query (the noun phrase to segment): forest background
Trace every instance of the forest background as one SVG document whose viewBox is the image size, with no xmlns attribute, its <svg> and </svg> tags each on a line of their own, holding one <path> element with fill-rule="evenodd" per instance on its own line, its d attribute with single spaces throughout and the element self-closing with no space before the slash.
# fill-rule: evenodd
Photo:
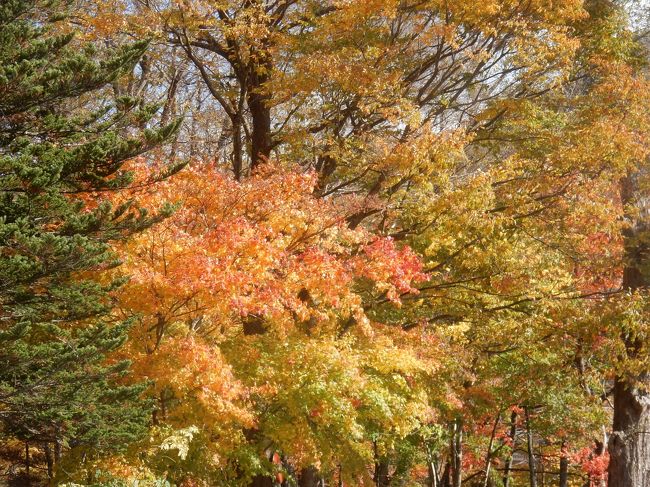
<svg viewBox="0 0 650 487">
<path fill-rule="evenodd" d="M 650 153 L 650 101 L 647 6 L 642 2 L 587 0 L 4 0 L 0 5 L 0 480 L 10 485 L 177 486 L 576 486 L 646 487 L 650 484 L 649 240 L 648 157 Z"/>
</svg>

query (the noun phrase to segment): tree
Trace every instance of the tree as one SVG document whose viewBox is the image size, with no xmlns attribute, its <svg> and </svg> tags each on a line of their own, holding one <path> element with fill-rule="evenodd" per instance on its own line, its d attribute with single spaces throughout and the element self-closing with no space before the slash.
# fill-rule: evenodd
<svg viewBox="0 0 650 487">
<path fill-rule="evenodd" d="M 622 351 L 620 322 L 627 320 L 620 297 L 622 207 L 616 183 L 647 154 L 647 86 L 632 68 L 634 46 L 621 13 L 607 1 L 509 2 L 358 0 L 329 2 L 242 0 L 173 2 L 105 0 L 82 16 L 90 34 L 115 38 L 144 30 L 156 37 L 159 59 L 141 71 L 144 79 L 158 61 L 162 67 L 185 55 L 187 85 L 179 92 L 162 82 L 155 85 L 182 100 L 195 95 L 200 103 L 185 106 L 196 124 L 202 162 L 232 173 L 239 185 L 212 169 L 193 181 L 186 194 L 207 194 L 197 206 L 190 196 L 187 219 L 127 250 L 140 278 L 122 304 L 142 311 L 141 351 L 184 333 L 220 327 L 233 333 L 211 343 L 226 357 L 239 381 L 254 390 L 262 377 L 283 387 L 258 393 L 250 407 L 259 423 L 247 433 L 269 472 L 307 466 L 303 479 L 313 478 L 328 447 L 299 399 L 300 373 L 315 378 L 332 397 L 325 405 L 335 412 L 345 410 L 353 386 L 333 381 L 344 362 L 365 379 L 376 374 L 356 365 L 356 346 L 380 353 L 360 338 L 353 347 L 319 334 L 342 328 L 344 337 L 372 332 L 402 338 L 399 354 L 420 355 L 432 339 L 441 358 L 445 388 L 428 376 L 410 389 L 424 388 L 441 435 L 435 442 L 420 419 L 399 430 L 369 413 L 359 436 L 369 475 L 353 481 L 399 482 L 414 474 L 422 457 L 404 453 L 415 445 L 426 448 L 433 481 L 439 474 L 458 485 L 464 477 L 483 476 L 508 449 L 498 418 L 509 410 L 529 410 L 531 438 L 548 441 L 543 452 L 531 451 L 544 466 L 549 456 L 589 446 L 604 421 L 600 399 L 607 396 L 606 380 L 615 372 L 611 357 Z M 372 259 L 352 272 L 348 265 L 365 249 L 393 255 L 409 247 L 419 255 L 426 277 L 416 292 L 394 286 L 375 289 Z M 346 356 L 318 368 L 319 346 Z M 336 475 L 333 461 L 318 474 L 339 479 L 355 469 L 345 464 Z M 283 356 L 281 344 L 312 366 L 306 371 Z M 403 393 L 380 395 L 388 413 L 394 398 L 422 403 Z M 216 110 L 227 123 L 219 136 L 210 118 Z M 279 180 L 298 188 L 308 179 L 314 191 L 291 193 Z M 363 235 L 363 246 L 337 240 L 341 235 Z M 288 168 L 289 177 L 262 172 L 270 167 Z M 299 439 L 285 432 L 293 423 L 301 426 Z M 349 320 L 350 297 L 359 315 Z M 579 415 L 561 409 L 568 402 Z M 286 247 L 297 234 L 300 245 Z M 333 459 L 354 458 L 336 452 Z M 249 355 L 264 361 L 247 363 Z M 208 215 L 219 215 L 221 226 Z"/>
<path fill-rule="evenodd" d="M 196 446 L 203 460 L 179 465 L 169 474 L 177 481 L 184 475 L 197 475 L 216 483 L 243 484 L 253 475 L 275 473 L 284 466 L 270 462 L 269 450 L 285 457 L 285 464 L 299 470 L 318 463 L 327 473 L 342 464 L 346 477 L 364 476 L 367 459 L 372 456 L 369 439 L 374 434 L 377 443 L 389 444 L 428 417 L 425 385 L 437 367 L 438 359 L 407 336 L 382 327 L 379 319 L 369 322 L 364 308 L 376 300 L 388 300 L 394 309 L 424 276 L 416 256 L 390 239 L 377 237 L 361 229 L 351 230 L 345 224 L 345 213 L 355 210 L 323 201 L 314 195 L 315 174 L 291 171 L 271 164 L 260 165 L 253 176 L 240 183 L 214 166 L 197 164 L 159 185 L 135 191 L 137 200 L 156 207 L 160 199 L 176 201 L 183 206 L 170 218 L 120 247 L 126 265 L 118 270 L 133 277 L 118 295 L 120 306 L 128 315 L 139 311 L 142 320 L 132 329 L 130 342 L 123 352 L 134 361 L 134 380 L 145 377 L 154 381 L 153 391 L 158 401 L 156 420 L 176 428 L 198 427 L 201 434 Z M 396 413 L 406 403 L 409 410 Z"/>
<path fill-rule="evenodd" d="M 632 296 L 637 303 L 634 307 L 638 315 L 627 321 L 624 317 L 629 313 L 624 313 L 619 317 L 621 336 L 624 346 L 621 352 L 624 364 L 614 379 L 613 394 L 614 405 L 613 430 L 609 443 L 610 461 L 608 476 L 608 483 L 611 487 L 628 486 L 635 487 L 647 484 L 650 458 L 650 441 L 647 437 L 650 426 L 650 377 L 647 364 L 647 311 L 644 303 L 647 299 L 646 290 L 648 285 L 647 270 L 647 211 L 643 187 L 646 169 L 643 165 L 637 169 L 631 169 L 628 174 L 621 179 L 621 199 L 626 209 L 627 226 L 624 231 L 625 247 L 625 264 L 622 282 L 623 289 Z"/>
<path fill-rule="evenodd" d="M 84 110 L 83 98 L 96 96 L 105 86 L 129 71 L 143 54 L 148 43 L 140 42 L 106 52 L 97 51 L 91 44 L 76 44 L 72 34 L 61 32 L 61 12 L 68 4 L 33 0 L 9 0 L 0 6 L 0 269 L 0 429 L 3 441 L 12 437 L 45 448 L 50 476 L 52 472 L 51 444 L 57 458 L 62 448 L 84 448 L 88 453 L 122 448 L 145 432 L 150 405 L 139 398 L 146 384 L 121 385 L 120 380 L 127 373 L 128 361 L 106 362 L 105 357 L 123 345 L 129 322 L 116 323 L 110 318 L 111 294 L 121 282 L 100 283 L 91 273 L 119 265 L 108 244 L 145 228 L 170 213 L 168 208 L 152 214 L 124 205 L 117 207 L 92 201 L 95 192 L 113 191 L 130 185 L 131 175 L 122 168 L 124 161 L 147 151 L 171 136 L 178 127 L 178 121 L 158 129 L 132 130 L 144 126 L 154 107 L 138 105 L 136 100 L 123 98 L 96 111 Z"/>
</svg>

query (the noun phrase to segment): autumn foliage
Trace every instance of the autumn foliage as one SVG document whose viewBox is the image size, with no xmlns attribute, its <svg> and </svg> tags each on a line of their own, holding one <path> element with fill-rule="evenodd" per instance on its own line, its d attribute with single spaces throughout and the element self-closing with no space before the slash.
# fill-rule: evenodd
<svg viewBox="0 0 650 487">
<path fill-rule="evenodd" d="M 60 189 L 61 198 L 80 213 L 65 231 L 75 233 L 99 213 L 110 228 L 101 236 L 110 246 L 111 262 L 72 270 L 64 278 L 100 288 L 106 320 L 125 334 L 98 359 L 101 366 L 120 368 L 110 384 L 136 393 L 142 412 L 139 432 L 114 451 L 63 439 L 60 426 L 46 438 L 7 432 L 11 449 L 22 442 L 47 458 L 49 482 L 96 485 L 269 486 L 537 486 L 554 474 L 560 485 L 639 486 L 630 458 L 650 452 L 649 441 L 631 434 L 650 417 L 646 402 L 648 370 L 647 161 L 650 154 L 650 93 L 642 15 L 630 6 L 602 0 L 520 1 L 500 0 L 276 0 L 85 0 L 69 4 L 70 24 L 52 20 L 52 33 L 80 48 L 87 43 L 112 45 L 144 40 L 130 68 L 74 98 L 67 93 L 60 109 L 72 114 L 93 108 L 96 133 L 110 129 L 105 103 L 111 102 L 121 127 L 123 165 L 112 167 L 108 141 L 83 155 L 90 168 L 85 180 Z M 102 168 L 97 159 L 111 167 L 108 180 L 99 184 Z M 84 315 L 70 329 L 81 330 L 92 320 Z M 48 120 L 43 133 L 64 129 Z M 144 144 L 127 137 L 142 130 Z M 5 409 L 0 386 L 0 421 Z M 75 154 L 74 139 L 64 150 Z"/>
</svg>

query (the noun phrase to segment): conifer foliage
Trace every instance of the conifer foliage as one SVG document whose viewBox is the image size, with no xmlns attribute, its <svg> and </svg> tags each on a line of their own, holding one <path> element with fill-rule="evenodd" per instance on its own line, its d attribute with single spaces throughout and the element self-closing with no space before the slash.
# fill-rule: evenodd
<svg viewBox="0 0 650 487">
<path fill-rule="evenodd" d="M 123 162 L 148 150 L 175 133 L 177 122 L 155 130 L 143 129 L 154 110 L 126 97 L 116 103 L 85 111 L 83 101 L 124 73 L 131 70 L 146 48 L 144 41 L 102 53 L 76 42 L 72 34 L 64 32 L 61 14 L 67 4 L 32 0 L 7 0 L 0 4 L 0 439 L 18 439 L 46 450 L 50 470 L 52 466 L 51 450 L 57 455 L 62 446 L 104 450 L 122 447 L 145 432 L 150 406 L 138 398 L 146 384 L 120 385 L 119 380 L 129 365 L 125 360 L 108 364 L 102 359 L 123 344 L 128 322 L 114 323 L 107 318 L 111 292 L 121 282 L 99 283 L 91 273 L 118 264 L 108 244 L 147 227 L 170 212 L 166 208 L 153 214 L 124 206 L 92 205 L 91 192 L 115 190 L 129 185 L 131 177 L 122 167 Z"/>
</svg>

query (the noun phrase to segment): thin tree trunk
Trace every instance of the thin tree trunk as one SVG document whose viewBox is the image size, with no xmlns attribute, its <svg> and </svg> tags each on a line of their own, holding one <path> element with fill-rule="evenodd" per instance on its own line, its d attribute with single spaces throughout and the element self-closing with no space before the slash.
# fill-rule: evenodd
<svg viewBox="0 0 650 487">
<path fill-rule="evenodd" d="M 390 485 L 389 467 L 388 460 L 379 457 L 378 451 L 377 444 L 375 441 L 373 444 L 375 463 L 374 467 L 373 480 L 377 487 L 386 487 Z"/>
<path fill-rule="evenodd" d="M 533 441 L 532 430 L 530 420 L 529 407 L 524 407 L 525 415 L 527 438 L 527 448 L 529 465 L 529 469 L 530 487 L 537 487 L 536 471 L 535 466 L 535 459 L 533 445 Z"/>
<path fill-rule="evenodd" d="M 25 441 L 25 471 L 28 484 L 30 483 L 30 456 L 29 443 Z"/>
<path fill-rule="evenodd" d="M 451 466 L 449 460 L 445 465 L 441 478 L 441 487 L 451 487 Z"/>
<path fill-rule="evenodd" d="M 541 487 L 545 487 L 546 483 L 546 472 L 544 469 L 544 451 L 540 445 L 539 452 L 539 486 Z"/>
<path fill-rule="evenodd" d="M 47 470 L 48 479 L 52 479 L 53 477 L 53 462 L 54 464 L 52 452 L 50 445 L 48 443 L 44 443 L 43 448 L 45 455 Z"/>
<path fill-rule="evenodd" d="M 596 440 L 596 445 L 594 451 L 596 456 L 600 457 L 604 455 L 606 451 L 607 438 L 605 433 L 604 437 L 604 441 Z M 600 487 L 606 487 L 607 485 L 606 480 L 603 475 L 599 475 L 599 477 L 593 485 Z"/>
<path fill-rule="evenodd" d="M 491 434 L 486 454 L 485 467 L 485 476 L 483 486 L 488 487 L 489 480 L 492 460 L 492 454 L 493 446 L 497 428 L 501 418 L 501 412 L 500 410 L 495 419 L 494 425 Z"/>
<path fill-rule="evenodd" d="M 438 487 L 437 476 L 435 468 L 433 461 L 429 461 L 428 464 L 428 486 L 431 487 Z"/>
<path fill-rule="evenodd" d="M 512 450 L 505 464 L 503 482 L 504 487 L 509 487 L 510 483 L 510 474 L 512 466 L 513 460 L 513 454 L 515 445 L 516 435 L 516 429 L 517 413 L 513 410 L 511 414 L 510 429 L 509 435 L 512 442 Z"/>
<path fill-rule="evenodd" d="M 58 439 L 56 439 L 55 442 L 54 450 L 54 454 L 55 464 L 59 463 L 61 459 L 61 441 Z"/>
<path fill-rule="evenodd" d="M 176 113 L 176 95 L 178 87 L 183 75 L 183 70 L 177 70 L 174 66 L 174 73 L 170 84 L 167 93 L 161 116 L 160 123 L 162 127 L 168 124 L 172 115 Z"/>
<path fill-rule="evenodd" d="M 432 455 L 430 451 L 427 446 L 428 451 L 427 454 L 428 480 L 428 487 L 439 487 L 439 483 L 437 464 L 436 458 Z"/>
<path fill-rule="evenodd" d="M 560 456 L 559 475 L 559 487 L 568 487 L 568 472 L 569 462 L 567 452 L 567 446 L 565 441 L 562 444 Z"/>
<path fill-rule="evenodd" d="M 647 487 L 650 483 L 650 396 L 647 388 L 650 384 L 650 375 L 647 370 L 641 370 L 634 376 L 623 374 L 615 379 L 613 394 L 614 404 L 613 431 L 609 441 L 610 462 L 608 472 L 608 487 Z M 639 174 L 625 176 L 621 182 L 621 199 L 623 204 L 636 207 L 638 215 L 626 215 L 633 224 L 624 234 L 626 256 L 627 260 L 623 276 L 623 288 L 631 291 L 646 287 L 649 283 L 641 269 L 647 264 L 649 250 L 644 238 L 648 232 L 648 202 L 641 198 L 638 180 Z M 643 342 L 624 331 L 622 337 L 626 346 L 628 358 L 635 359 L 644 346 Z"/>
<path fill-rule="evenodd" d="M 462 483 L 462 446 L 463 436 L 462 423 L 460 419 L 458 419 L 453 423 L 452 448 L 452 456 L 453 468 L 452 483 L 453 487 L 461 487 Z"/>
<path fill-rule="evenodd" d="M 488 444 L 488 448 L 485 454 L 485 478 L 483 481 L 483 487 L 487 487 L 490 479 L 490 470 L 492 467 L 492 449 L 494 445 L 494 438 L 497 432 L 497 428 L 501 419 L 501 412 L 500 410 L 494 421 L 494 425 L 492 428 L 492 433 L 490 436 L 490 441 Z"/>
<path fill-rule="evenodd" d="M 164 388 L 160 393 L 160 410 L 161 416 L 163 420 L 166 420 L 167 416 L 166 402 L 166 398 L 164 392 Z"/>
</svg>

